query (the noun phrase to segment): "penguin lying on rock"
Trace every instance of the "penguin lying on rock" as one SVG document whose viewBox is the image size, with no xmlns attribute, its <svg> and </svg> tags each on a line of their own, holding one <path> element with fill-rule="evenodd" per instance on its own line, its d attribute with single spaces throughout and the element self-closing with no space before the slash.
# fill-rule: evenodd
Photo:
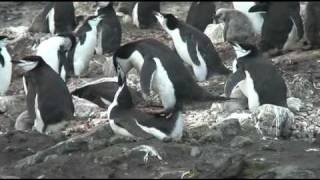
<svg viewBox="0 0 320 180">
<path fill-rule="evenodd" d="M 222 74 L 226 75 L 231 73 L 231 71 L 225 67 L 220 58 L 214 46 L 210 40 L 209 37 L 199 30 L 191 25 L 190 25 L 178 20 L 174 15 L 170 14 L 162 14 L 158 12 L 154 12 L 154 13 L 160 24 L 163 28 L 171 37 L 173 41 L 176 50 L 178 54 L 184 62 L 191 66 L 197 81 L 203 81 L 215 74 Z"/>
<path fill-rule="evenodd" d="M 228 98 L 220 96 L 216 96 L 211 94 L 197 84 L 188 70 L 183 64 L 183 62 L 178 55 L 165 45 L 158 41 L 153 39 L 144 39 L 125 44 L 116 51 L 113 57 L 113 61 L 116 71 L 121 71 L 125 76 L 134 67 L 140 75 L 140 83 L 144 98 L 147 99 L 150 94 L 150 90 L 154 90 L 159 96 L 165 111 L 170 111 L 170 109 L 174 108 L 176 103 L 183 100 L 207 101 L 228 100 Z"/>
<path fill-rule="evenodd" d="M 263 104 L 272 104 L 280 106 L 287 107 L 287 88 L 284 80 L 280 74 L 272 63 L 263 58 L 262 54 L 259 52 L 255 46 L 248 44 L 241 44 L 230 42 L 232 44 L 237 56 L 235 73 L 230 76 L 225 85 L 225 95 L 228 97 L 232 97 L 240 91 L 248 98 L 248 106 L 250 110 L 253 110 L 259 106 Z"/>
<path fill-rule="evenodd" d="M 120 73 L 118 77 L 119 88 L 116 93 L 112 103 L 108 108 L 107 113 L 110 125 L 114 133 L 120 135 L 133 138 L 137 138 L 148 139 L 154 137 L 158 139 L 163 141 L 176 140 L 180 140 L 182 136 L 183 130 L 183 120 L 181 114 L 182 104 L 177 103 L 169 114 L 162 114 L 152 115 L 144 113 L 135 109 L 133 104 L 131 95 L 129 90 L 126 84 L 126 77 L 122 78 Z"/>
<path fill-rule="evenodd" d="M 47 133 L 54 132 L 60 130 L 61 126 L 66 125 L 68 120 L 72 120 L 74 112 L 74 107 L 71 96 L 65 83 L 55 71 L 47 64 L 45 62 L 40 56 L 27 56 L 20 60 L 12 60 L 12 63 L 16 64 L 23 69 L 25 73 L 23 77 L 24 81 L 24 85 L 25 91 L 27 95 L 27 108 L 30 119 L 34 119 L 33 129 L 41 133 Z"/>
<path fill-rule="evenodd" d="M 88 100 L 98 105 L 99 107 L 106 108 L 110 105 L 113 100 L 114 96 L 118 89 L 118 80 L 117 76 L 112 78 L 102 78 L 84 85 L 74 90 L 71 94 Z M 129 87 L 129 90 L 132 96 L 133 104 L 137 104 L 143 100 L 141 94 L 134 90 Z"/>
</svg>

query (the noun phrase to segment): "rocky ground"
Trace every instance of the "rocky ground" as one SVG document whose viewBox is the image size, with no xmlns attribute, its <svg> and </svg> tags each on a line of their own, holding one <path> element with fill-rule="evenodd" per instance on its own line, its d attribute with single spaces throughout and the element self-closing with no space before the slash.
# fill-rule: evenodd
<svg viewBox="0 0 320 180">
<path fill-rule="evenodd" d="M 105 110 L 98 107 L 86 101 L 74 97 L 76 111 L 75 118 L 63 132 L 49 136 L 29 131 L 14 131 L 14 124 L 17 117 L 26 110 L 24 93 L 20 73 L 15 69 L 11 86 L 6 96 L 0 98 L 0 110 L 6 113 L 0 115 L 0 178 L 179 178 L 320 178 L 320 162 L 316 159 L 320 156 L 319 119 L 320 112 L 319 108 L 320 104 L 319 92 L 320 78 L 319 68 L 320 64 L 320 50 L 311 51 L 296 51 L 272 59 L 281 72 L 287 83 L 290 109 L 283 108 L 267 105 L 262 106 L 254 112 L 243 110 L 232 111 L 225 104 L 208 102 L 195 102 L 186 104 L 183 111 L 185 126 L 184 136 L 181 141 L 164 143 L 155 139 L 139 141 L 114 136 L 104 115 Z M 0 5 L 1 18 L 0 32 L 14 38 L 8 46 L 13 58 L 19 58 L 32 53 L 32 47 L 37 39 L 47 38 L 51 35 L 40 33 L 29 33 L 25 31 L 31 23 L 33 18 L 45 4 L 40 2 L 5 2 Z M 155 38 L 171 46 L 170 39 L 161 28 L 157 27 L 151 29 L 141 30 L 131 25 L 122 23 L 123 33 L 123 43 L 144 38 Z M 68 87 L 72 89 L 85 81 L 89 81 L 112 74 L 109 70 L 110 55 L 104 56 L 95 56 L 91 62 L 89 71 L 84 79 L 71 79 L 68 83 Z M 190 2 L 166 2 L 161 4 L 163 12 L 171 12 L 184 21 Z M 227 77 L 217 76 L 199 84 L 212 92 L 222 94 Z M 214 44 L 225 63 L 229 68 L 234 57 L 231 47 L 226 43 Z M 75 6 L 77 15 L 85 15 L 94 13 L 93 2 L 76 2 Z M 129 77 L 129 85 L 140 91 L 139 80 L 133 70 Z M 276 138 L 280 134 L 287 138 Z M 220 3 L 221 7 L 229 4 Z"/>
</svg>

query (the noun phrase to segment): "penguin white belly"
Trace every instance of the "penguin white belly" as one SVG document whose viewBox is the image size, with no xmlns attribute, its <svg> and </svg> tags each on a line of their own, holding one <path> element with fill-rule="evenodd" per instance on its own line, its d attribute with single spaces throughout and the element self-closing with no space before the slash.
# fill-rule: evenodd
<svg viewBox="0 0 320 180">
<path fill-rule="evenodd" d="M 176 140 L 180 140 L 182 138 L 183 132 L 183 128 L 184 124 L 183 120 L 181 116 L 181 113 L 179 113 L 176 121 L 175 126 L 173 130 L 170 135 L 170 137 Z"/>
<path fill-rule="evenodd" d="M 54 16 L 54 8 L 50 8 L 52 9 L 50 10 L 47 16 L 48 20 L 49 28 L 50 33 L 54 34 L 55 32 L 55 24 L 54 19 L 55 21 Z"/>
<path fill-rule="evenodd" d="M 131 60 L 132 58 L 132 63 L 135 68 L 138 72 L 140 72 L 144 62 L 144 59 L 142 55 L 139 51 L 135 50 L 130 57 Z"/>
<path fill-rule="evenodd" d="M 297 27 L 295 23 L 292 18 L 291 16 L 290 18 L 293 24 L 290 32 L 288 35 L 287 39 L 282 49 L 285 51 L 286 50 L 292 50 L 296 47 L 297 47 L 299 39 L 298 38 L 298 34 Z"/>
<path fill-rule="evenodd" d="M 129 132 L 125 129 L 119 126 L 114 123 L 114 120 L 111 120 L 110 118 L 109 123 L 111 128 L 114 132 L 116 134 L 120 135 L 134 138 L 134 136 Z"/>
<path fill-rule="evenodd" d="M 132 13 L 133 24 L 137 26 L 139 29 L 140 25 L 139 27 L 138 13 L 138 4 L 140 3 L 136 2 L 138 3 L 135 3 Z"/>
<path fill-rule="evenodd" d="M 22 77 L 23 83 L 23 84 L 25 95 L 29 94 L 28 93 L 28 91 L 26 81 L 25 76 Z"/>
<path fill-rule="evenodd" d="M 58 37 L 54 37 L 49 39 L 48 39 L 40 43 L 37 49 L 36 55 L 41 56 L 44 60 L 55 72 L 59 74 L 59 64 L 58 51 L 60 47 L 63 43 L 63 39 Z"/>
<path fill-rule="evenodd" d="M 2 55 L 4 59 L 5 64 L 4 68 L 0 63 L 0 81 L 1 79 L 0 88 L 0 95 L 4 95 L 8 89 L 10 85 L 11 81 L 12 72 L 12 68 L 11 57 L 7 51 L 5 47 L 3 47 L 1 51 L 1 55 Z"/>
<path fill-rule="evenodd" d="M 99 55 L 103 55 L 103 51 L 102 44 L 103 43 L 102 40 L 102 30 L 101 28 L 98 32 L 97 41 L 96 49 L 96 53 Z"/>
<path fill-rule="evenodd" d="M 66 78 L 66 71 L 64 67 L 65 66 L 62 66 L 61 71 L 60 77 L 63 79 L 64 82 Z"/>
<path fill-rule="evenodd" d="M 198 50 L 198 48 L 196 49 L 197 51 L 197 55 L 200 62 L 200 65 L 198 66 L 195 64 L 194 64 L 188 51 L 187 44 L 187 43 L 183 41 L 180 35 L 180 30 L 178 29 L 174 29 L 176 30 L 171 31 L 171 36 L 173 40 L 174 44 L 175 47 L 180 57 L 188 64 L 192 66 L 194 74 L 199 81 L 203 81 L 206 77 L 207 71 L 206 65 L 203 59 Z"/>
<path fill-rule="evenodd" d="M 153 127 L 147 127 L 140 124 L 139 124 L 137 120 L 135 120 L 136 124 L 144 131 L 152 135 L 161 140 L 162 140 L 167 137 L 169 137 L 166 134 L 157 129 Z"/>
<path fill-rule="evenodd" d="M 240 11 L 246 15 L 250 20 L 252 23 L 254 30 L 257 34 L 261 34 L 262 27 L 263 23 L 263 17 L 262 17 L 260 12 L 251 13 L 247 11 L 256 4 L 253 2 L 247 2 L 243 1 L 245 2 L 233 2 L 233 5 L 235 9 Z"/>
<path fill-rule="evenodd" d="M 239 84 L 239 86 L 244 95 L 248 98 L 248 106 L 251 111 L 258 107 L 260 104 L 259 98 L 258 94 L 254 88 L 254 83 L 252 78 L 251 77 L 249 72 L 247 71 L 245 71 L 246 78 L 243 83 Z"/>
<path fill-rule="evenodd" d="M 237 70 L 237 66 L 236 68 L 237 63 L 237 59 L 234 59 L 232 65 L 232 71 L 234 74 Z"/>
<path fill-rule="evenodd" d="M 89 63 L 91 59 L 93 56 L 97 39 L 96 36 L 96 29 L 86 33 L 86 38 L 83 44 L 81 46 L 80 41 L 77 45 L 74 54 L 74 71 L 76 76 L 80 76 L 86 69 L 89 65 Z"/>
<path fill-rule="evenodd" d="M 38 132 L 43 133 L 44 123 L 42 118 L 41 115 L 38 104 L 38 94 L 36 94 L 35 99 L 35 104 L 34 102 L 35 109 L 34 107 L 35 111 L 36 117 L 34 122 L 33 129 L 36 129 Z"/>
<path fill-rule="evenodd" d="M 151 79 L 153 89 L 160 95 L 160 97 L 162 104 L 164 107 L 164 109 L 166 109 L 174 107 L 175 103 L 176 103 L 175 90 L 171 81 L 170 80 L 166 71 L 162 65 L 160 60 L 158 58 L 154 58 L 154 60 L 156 64 L 156 70 L 153 75 Z"/>
</svg>

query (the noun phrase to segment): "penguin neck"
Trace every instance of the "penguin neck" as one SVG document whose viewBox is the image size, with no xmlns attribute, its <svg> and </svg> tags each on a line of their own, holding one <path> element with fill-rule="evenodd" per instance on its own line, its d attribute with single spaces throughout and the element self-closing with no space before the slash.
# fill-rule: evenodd
<svg viewBox="0 0 320 180">
<path fill-rule="evenodd" d="M 109 119 L 117 116 L 118 115 L 123 113 L 126 112 L 134 107 L 132 100 L 131 95 L 127 86 L 125 85 L 123 85 L 123 86 L 119 88 L 114 97 L 113 101 L 108 108 L 107 112 L 108 116 Z"/>
</svg>

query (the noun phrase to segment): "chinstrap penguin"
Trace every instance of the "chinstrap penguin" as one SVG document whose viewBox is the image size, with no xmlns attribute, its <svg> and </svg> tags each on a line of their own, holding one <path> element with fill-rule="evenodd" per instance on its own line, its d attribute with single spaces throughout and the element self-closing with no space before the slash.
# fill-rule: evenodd
<svg viewBox="0 0 320 180">
<path fill-rule="evenodd" d="M 6 46 L 8 37 L 6 36 L 0 36 L 0 95 L 5 95 L 10 85 L 11 81 L 12 72 L 12 68 L 11 57 L 7 50 Z"/>
<path fill-rule="evenodd" d="M 40 56 L 27 56 L 20 60 L 12 60 L 13 63 L 18 65 L 25 72 L 23 77 L 24 79 L 24 85 L 27 96 L 27 107 L 28 113 L 30 118 L 34 119 L 33 129 L 41 133 L 50 133 L 61 129 L 54 129 L 57 128 L 61 128 L 60 125 L 66 125 L 67 121 L 73 118 L 74 111 L 74 107 L 71 96 L 65 83 L 53 69 L 48 65 L 45 62 Z"/>
<path fill-rule="evenodd" d="M 113 8 L 113 3 L 111 2 L 97 2 L 98 7 L 96 11 L 96 15 L 99 16 L 103 16 L 103 18 L 100 22 L 98 26 L 98 36 L 96 49 L 96 53 L 100 55 L 113 52 L 118 48 L 120 47 L 122 35 L 121 25 L 117 16 Z"/>
<path fill-rule="evenodd" d="M 225 67 L 220 58 L 214 46 L 208 37 L 202 32 L 190 25 L 180 21 L 172 14 L 162 14 L 158 12 L 154 12 L 154 13 L 160 24 L 163 28 L 171 37 L 173 41 L 176 50 L 178 54 L 188 65 L 192 67 L 193 72 L 198 82 L 199 81 L 203 81 L 215 74 L 221 74 L 228 75 L 231 71 Z"/>
<path fill-rule="evenodd" d="M 230 76 L 225 85 L 225 95 L 228 97 L 233 97 L 233 94 L 237 94 L 237 91 L 241 91 L 248 99 L 248 106 L 250 110 L 253 110 L 259 106 L 263 104 L 272 104 L 280 106 L 287 107 L 287 88 L 284 80 L 281 75 L 273 64 L 267 60 L 263 58 L 262 54 L 258 50 L 255 46 L 248 44 L 240 44 L 231 42 L 237 55 L 236 69 L 235 73 Z"/>
<path fill-rule="evenodd" d="M 192 2 L 192 3 L 189 9 L 186 21 L 186 23 L 191 25 L 203 32 L 204 32 L 208 24 L 211 24 L 215 22 L 216 21 L 214 17 L 216 8 L 214 2 L 198 1 L 200 2 Z"/>
<path fill-rule="evenodd" d="M 149 139 L 154 137 L 158 139 L 163 141 L 174 140 L 179 140 L 182 138 L 183 128 L 183 120 L 181 114 L 182 104 L 178 103 L 175 106 L 169 114 L 162 114 L 152 115 L 139 111 L 134 107 L 130 93 L 130 92 L 126 84 L 126 80 L 125 75 L 123 80 L 119 74 L 119 88 L 116 93 L 114 99 L 112 103 L 108 108 L 107 113 L 109 121 L 110 126 L 115 134 L 135 138 Z"/>
<path fill-rule="evenodd" d="M 191 74 L 183 64 L 183 62 L 178 55 L 165 45 L 154 39 L 144 39 L 125 44 L 116 51 L 113 57 L 114 66 L 117 71 L 121 70 L 125 76 L 134 67 L 140 75 L 140 83 L 144 99 L 148 99 L 151 90 L 155 91 L 159 96 L 165 111 L 170 111 L 177 102 L 184 100 L 207 101 L 228 100 L 225 97 L 212 95 L 196 83 Z"/>
</svg>

